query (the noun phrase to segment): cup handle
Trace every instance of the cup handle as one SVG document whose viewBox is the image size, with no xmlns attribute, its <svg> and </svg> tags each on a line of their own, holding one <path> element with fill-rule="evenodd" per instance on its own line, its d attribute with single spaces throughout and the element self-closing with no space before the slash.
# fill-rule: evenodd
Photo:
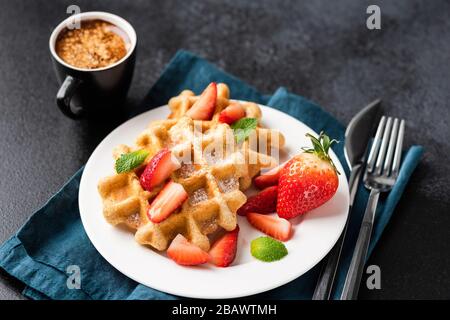
<svg viewBox="0 0 450 320">
<path fill-rule="evenodd" d="M 57 104 L 60 110 L 67 116 L 72 119 L 78 119 L 82 118 L 85 112 L 83 108 L 80 108 L 77 112 L 73 112 L 70 105 L 71 100 L 76 91 L 76 90 L 82 81 L 69 75 L 68 74 L 58 90 L 56 98 Z"/>
</svg>

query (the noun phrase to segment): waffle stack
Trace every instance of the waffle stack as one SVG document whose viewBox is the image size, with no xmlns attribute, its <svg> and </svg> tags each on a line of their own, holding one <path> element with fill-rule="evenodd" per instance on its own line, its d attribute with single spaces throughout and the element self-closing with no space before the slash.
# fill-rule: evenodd
<svg viewBox="0 0 450 320">
<path fill-rule="evenodd" d="M 185 114 L 199 98 L 192 91 L 186 90 L 168 102 L 171 113 L 167 119 L 152 122 L 137 138 L 135 147 L 120 145 L 112 153 L 116 159 L 122 154 L 145 148 L 150 154 L 141 166 L 129 172 L 118 174 L 102 179 L 99 183 L 98 189 L 103 201 L 103 212 L 106 220 L 113 225 L 123 224 L 135 231 L 135 238 L 138 243 L 150 246 L 161 251 L 166 250 L 173 238 L 178 234 L 182 234 L 192 243 L 207 251 L 211 245 L 209 235 L 220 229 L 231 231 L 236 227 L 236 211 L 247 201 L 243 191 L 250 187 L 252 179 L 262 168 L 275 166 L 278 162 L 270 155 L 274 147 L 283 147 L 284 139 L 281 133 L 258 126 L 253 133 L 254 137 L 239 144 L 235 143 L 233 132 L 229 125 L 219 121 L 219 113 L 231 103 L 240 103 L 245 110 L 245 117 L 261 119 L 261 111 L 257 104 L 249 102 L 233 102 L 229 100 L 229 88 L 224 84 L 217 84 L 217 98 L 214 113 L 211 120 L 201 121 L 191 119 Z M 183 186 L 188 195 L 188 199 L 166 219 L 158 223 L 151 222 L 147 215 L 148 206 L 161 190 L 162 186 L 146 191 L 140 185 L 139 176 L 145 166 L 156 153 L 163 148 L 168 148 L 181 164 L 180 168 L 172 173 L 170 178 Z M 265 143 L 261 143 L 261 139 L 265 139 Z"/>
</svg>

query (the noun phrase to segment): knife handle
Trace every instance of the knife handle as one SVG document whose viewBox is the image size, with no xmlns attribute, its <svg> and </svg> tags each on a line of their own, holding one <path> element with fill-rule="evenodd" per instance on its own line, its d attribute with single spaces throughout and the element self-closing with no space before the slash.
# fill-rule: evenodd
<svg viewBox="0 0 450 320">
<path fill-rule="evenodd" d="M 312 300 L 329 300 L 333 286 L 335 276 L 338 266 L 347 228 L 347 223 L 340 237 L 337 242 L 328 255 L 325 263 L 322 269 L 313 295 Z"/>
<path fill-rule="evenodd" d="M 341 296 L 341 300 L 353 300 L 357 299 L 362 275 L 364 268 L 371 237 L 372 228 L 377 205 L 380 193 L 380 191 L 372 188 L 368 201 L 358 237 L 344 285 L 343 291 Z"/>
<path fill-rule="evenodd" d="M 360 178 L 361 174 L 361 165 L 357 165 L 352 168 L 349 180 L 350 192 L 350 203 L 348 217 L 341 235 L 336 243 L 329 253 L 322 268 L 321 273 L 319 276 L 315 290 L 313 294 L 312 300 L 330 300 L 331 293 L 341 254 L 351 213 L 353 201 L 354 201 Z"/>
</svg>

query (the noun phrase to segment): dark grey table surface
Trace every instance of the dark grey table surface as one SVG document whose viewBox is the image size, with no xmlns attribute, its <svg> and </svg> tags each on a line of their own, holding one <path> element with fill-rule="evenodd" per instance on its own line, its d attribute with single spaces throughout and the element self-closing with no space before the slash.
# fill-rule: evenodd
<svg viewBox="0 0 450 320">
<path fill-rule="evenodd" d="M 450 3 L 446 1 L 295 1 L 203 1 L 12 1 L 0 0 L 0 242 L 5 241 L 23 224 L 33 211 L 43 204 L 88 158 L 95 147 L 119 122 L 83 121 L 75 122 L 63 116 L 56 108 L 55 96 L 58 86 L 52 70 L 48 49 L 48 38 L 53 27 L 66 17 L 66 7 L 77 3 L 83 11 L 102 10 L 121 15 L 132 23 L 139 37 L 137 66 L 126 107 L 130 109 L 137 105 L 158 77 L 164 66 L 180 47 L 201 55 L 264 92 L 271 93 L 280 85 L 315 101 L 346 124 L 360 108 L 376 97 L 382 97 L 388 113 L 407 119 L 406 145 L 419 144 L 426 146 L 426 153 L 405 192 L 394 215 L 369 262 L 380 266 L 382 273 L 382 289 L 370 291 L 363 287 L 359 297 L 367 299 L 450 298 L 450 186 L 449 136 L 450 67 Z M 21 284 L 0 271 L 0 299 L 20 299 Z M 370 31 L 365 27 L 366 7 L 373 2 L 381 6 L 382 30 Z"/>
</svg>

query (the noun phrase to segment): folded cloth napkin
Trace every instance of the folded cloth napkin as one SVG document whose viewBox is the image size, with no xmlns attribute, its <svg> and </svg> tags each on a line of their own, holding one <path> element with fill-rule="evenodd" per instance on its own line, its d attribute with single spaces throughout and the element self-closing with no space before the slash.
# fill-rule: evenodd
<svg viewBox="0 0 450 320">
<path fill-rule="evenodd" d="M 24 295 L 33 299 L 178 299 L 176 297 L 139 284 L 123 275 L 114 268 L 98 253 L 89 240 L 81 223 L 78 206 L 78 189 L 83 167 L 41 208 L 35 212 L 20 230 L 0 247 L 0 267 L 25 284 Z M 263 95 L 255 89 L 238 79 L 226 73 L 204 60 L 186 51 L 179 51 L 168 65 L 160 78 L 152 88 L 137 113 L 165 104 L 172 97 L 188 87 L 198 94 L 208 84 L 212 81 L 227 83 L 230 88 L 233 98 L 258 102 L 280 110 L 300 120 L 317 132 L 323 130 L 341 142 L 333 147 L 335 152 L 345 167 L 345 162 L 343 154 L 344 126 L 318 106 L 302 97 L 291 93 L 281 87 L 271 96 Z M 410 177 L 418 163 L 423 151 L 421 146 L 413 146 L 403 155 L 403 162 L 397 184 L 387 196 L 381 199 L 378 208 L 370 248 L 370 253 L 379 239 L 392 214 Z M 348 237 L 342 255 L 343 260 L 337 275 L 337 284 L 333 297 L 338 298 L 341 292 L 369 192 L 360 187 L 348 231 Z M 310 299 L 312 295 L 320 268 L 319 264 L 301 277 L 281 287 L 255 296 L 264 299 Z M 80 289 L 74 289 L 73 277 L 79 269 L 81 285 Z M 73 264 L 80 268 L 73 270 Z"/>
</svg>

